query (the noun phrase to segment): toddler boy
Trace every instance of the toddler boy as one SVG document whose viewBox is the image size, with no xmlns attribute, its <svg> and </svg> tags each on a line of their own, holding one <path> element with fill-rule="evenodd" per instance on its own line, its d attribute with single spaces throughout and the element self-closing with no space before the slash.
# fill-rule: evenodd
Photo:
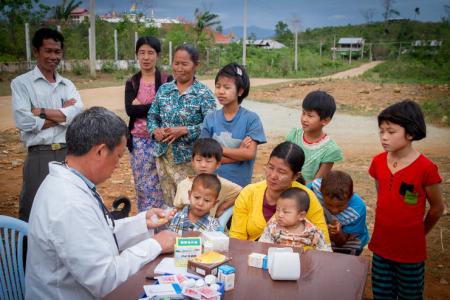
<svg viewBox="0 0 450 300">
<path fill-rule="evenodd" d="M 210 174 L 214 174 L 217 168 L 220 166 L 222 157 L 223 150 L 220 144 L 215 140 L 211 138 L 200 138 L 194 143 L 191 162 L 196 175 L 205 173 Z M 221 189 L 216 203 L 212 208 L 210 212 L 211 216 L 218 218 L 222 228 L 225 228 L 226 224 L 232 213 L 232 207 L 242 188 L 238 185 L 224 178 L 217 176 L 221 184 Z M 193 177 L 188 177 L 178 184 L 176 194 L 173 203 L 176 208 L 180 209 L 185 205 L 190 203 L 188 193 L 191 188 L 193 181 Z"/>
<path fill-rule="evenodd" d="M 317 179 L 308 185 L 314 192 L 324 208 L 325 217 L 328 224 L 330 237 L 332 244 L 333 251 L 356 255 L 359 255 L 362 251 L 363 247 L 367 244 L 369 237 L 366 221 L 366 206 L 363 200 L 358 194 L 353 192 L 353 182 L 351 177 L 347 173 L 340 171 L 331 171 L 322 179 Z"/>
<path fill-rule="evenodd" d="M 181 236 L 183 232 L 190 231 L 216 231 L 221 227 L 217 219 L 210 216 L 210 211 L 216 203 L 221 189 L 221 184 L 216 174 L 210 174 L 204 173 L 196 176 L 193 181 L 191 190 L 188 191 L 190 203 L 189 205 L 184 206 L 184 208 L 176 213 L 169 226 L 169 230 L 176 232 Z"/>
</svg>

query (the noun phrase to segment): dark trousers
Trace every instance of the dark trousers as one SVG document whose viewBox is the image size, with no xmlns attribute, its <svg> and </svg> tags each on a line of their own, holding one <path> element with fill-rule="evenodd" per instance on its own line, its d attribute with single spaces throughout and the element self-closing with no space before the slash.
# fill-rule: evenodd
<svg viewBox="0 0 450 300">
<path fill-rule="evenodd" d="M 55 150 L 51 150 L 49 145 L 48 150 L 42 149 L 46 147 L 38 146 L 42 148 L 29 148 L 28 153 L 23 168 L 23 183 L 19 201 L 19 218 L 24 221 L 28 222 L 34 198 L 38 188 L 49 172 L 48 163 L 52 161 L 64 161 L 67 151 L 66 149 Z"/>
</svg>

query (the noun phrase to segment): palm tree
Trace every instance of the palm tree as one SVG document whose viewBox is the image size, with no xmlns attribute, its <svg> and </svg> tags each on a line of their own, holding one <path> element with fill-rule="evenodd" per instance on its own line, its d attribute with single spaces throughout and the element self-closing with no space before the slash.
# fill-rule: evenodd
<svg viewBox="0 0 450 300">
<path fill-rule="evenodd" d="M 63 21 L 67 21 L 72 11 L 77 8 L 82 4 L 82 1 L 74 2 L 77 0 L 70 0 L 68 3 L 67 0 L 62 0 L 61 4 L 57 6 L 54 7 L 54 18 L 59 22 Z"/>
<path fill-rule="evenodd" d="M 197 8 L 194 13 L 195 19 L 195 23 L 194 27 L 196 34 L 196 41 L 197 45 L 202 33 L 206 28 L 218 25 L 221 23 L 217 14 L 212 13 L 208 11 L 202 11 Z"/>
<path fill-rule="evenodd" d="M 415 19 L 417 19 L 417 18 L 420 14 L 420 7 L 416 7 L 414 11 L 415 13 Z"/>
</svg>

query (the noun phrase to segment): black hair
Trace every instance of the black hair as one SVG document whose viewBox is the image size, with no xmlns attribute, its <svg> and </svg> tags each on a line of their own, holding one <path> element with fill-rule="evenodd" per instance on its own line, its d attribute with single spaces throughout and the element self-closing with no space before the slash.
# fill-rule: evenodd
<svg viewBox="0 0 450 300">
<path fill-rule="evenodd" d="M 310 204 L 310 199 L 308 194 L 306 191 L 296 187 L 291 187 L 281 193 L 279 199 L 291 199 L 295 200 L 298 212 L 308 211 Z"/>
<path fill-rule="evenodd" d="M 319 115 L 321 120 L 328 118 L 332 118 L 336 110 L 336 104 L 334 98 L 329 94 L 323 91 L 313 91 L 306 95 L 302 103 L 302 109 L 307 110 L 315 111 Z"/>
<path fill-rule="evenodd" d="M 350 175 L 345 172 L 336 170 L 332 170 L 326 175 L 322 178 L 320 190 L 323 196 L 327 196 L 327 197 L 341 201 L 349 201 L 353 194 L 353 181 Z"/>
<path fill-rule="evenodd" d="M 284 160 L 287 164 L 293 173 L 294 174 L 300 173 L 304 163 L 305 159 L 304 152 L 300 146 L 291 142 L 286 141 L 277 145 L 272 151 L 270 155 L 269 159 L 272 157 L 276 157 Z M 305 181 L 301 173 L 296 180 L 301 184 L 305 184 Z"/>
<path fill-rule="evenodd" d="M 136 48 L 135 50 L 136 54 L 138 53 L 139 49 L 142 45 L 147 45 L 154 49 L 158 55 L 161 51 L 161 43 L 157 38 L 149 36 L 143 36 L 138 39 L 136 43 Z"/>
<path fill-rule="evenodd" d="M 192 153 L 192 157 L 193 159 L 195 155 L 200 155 L 200 156 L 209 158 L 213 157 L 218 161 L 216 162 L 220 162 L 223 154 L 223 150 L 220 144 L 215 139 L 211 138 L 200 138 L 195 141 L 195 142 L 193 146 Z"/>
<path fill-rule="evenodd" d="M 195 185 L 200 183 L 205 189 L 213 189 L 216 193 L 217 198 L 219 194 L 221 189 L 221 183 L 216 174 L 213 174 L 203 173 L 196 176 L 193 181 L 192 184 L 191 190 L 193 190 Z"/>
<path fill-rule="evenodd" d="M 420 140 L 426 137 L 426 126 L 423 113 L 420 107 L 416 102 L 409 100 L 404 100 L 391 105 L 382 111 L 378 116 L 378 127 L 384 122 L 390 122 L 398 125 L 404 128 L 407 134 L 413 137 L 412 141 L 413 140 Z"/>
<path fill-rule="evenodd" d="M 89 152 L 95 145 L 105 144 L 110 151 L 114 150 L 121 142 L 123 137 L 128 138 L 128 129 L 126 124 L 119 116 L 103 107 L 91 107 L 76 116 L 70 124 L 66 132 L 67 154 L 77 156 L 81 156 Z"/>
<path fill-rule="evenodd" d="M 32 40 L 32 44 L 34 48 L 39 49 L 43 44 L 43 40 L 46 39 L 52 39 L 56 42 L 60 42 L 61 44 L 61 49 L 64 49 L 64 38 L 62 34 L 56 30 L 49 28 L 40 28 L 35 32 L 33 37 Z"/>
<path fill-rule="evenodd" d="M 178 46 L 177 46 L 173 54 L 173 56 L 174 56 L 176 52 L 183 50 L 187 52 L 190 56 L 191 61 L 196 65 L 199 63 L 199 52 L 197 48 L 194 45 L 186 43 Z"/>
<path fill-rule="evenodd" d="M 247 73 L 244 67 L 236 63 L 230 63 L 219 70 L 215 78 L 215 83 L 217 84 L 219 77 L 227 77 L 233 79 L 235 83 L 237 92 L 239 92 L 242 87 L 243 91 L 242 95 L 238 96 L 238 103 L 241 104 L 244 99 L 248 96 L 250 88 L 250 81 Z"/>
</svg>

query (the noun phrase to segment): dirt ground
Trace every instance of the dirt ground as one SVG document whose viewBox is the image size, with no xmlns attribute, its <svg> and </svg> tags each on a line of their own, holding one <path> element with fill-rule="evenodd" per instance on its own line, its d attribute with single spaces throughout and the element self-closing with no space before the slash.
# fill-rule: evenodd
<svg viewBox="0 0 450 300">
<path fill-rule="evenodd" d="M 338 104 L 338 109 L 350 112 L 373 115 L 388 104 L 400 99 L 409 98 L 420 102 L 435 97 L 450 97 L 448 85 L 439 86 L 417 85 L 375 84 L 351 79 L 331 80 L 316 79 L 312 81 L 292 82 L 284 83 L 282 87 L 273 88 L 269 86 L 252 91 L 249 98 L 261 101 L 269 101 L 294 108 L 299 108 L 300 100 L 310 91 L 320 89 L 330 92 L 335 98 Z M 19 141 L 17 129 L 13 129 L 12 122 L 8 124 L 2 124 L 0 134 L 0 207 L 0 213 L 17 217 L 18 213 L 18 197 L 21 186 L 23 161 L 26 153 Z M 425 299 L 450 299 L 450 288 L 448 283 L 450 279 L 450 218 L 447 212 L 428 236 L 428 256 L 426 268 Z M 376 199 L 373 182 L 366 173 L 375 149 L 366 149 L 366 151 L 349 152 L 345 153 L 345 161 L 337 164 L 335 168 L 347 171 L 354 178 L 355 190 L 366 200 L 368 211 L 367 223 L 370 231 L 373 231 L 374 212 Z M 135 203 L 134 186 L 127 152 L 120 162 L 120 166 L 116 170 L 110 179 L 99 187 L 99 191 L 109 208 L 114 198 L 120 195 L 126 195 Z M 443 178 L 442 190 L 445 203 L 450 207 L 450 155 L 449 148 L 436 146 L 429 147 L 422 145 L 421 150 L 439 166 L 440 173 Z M 254 172 L 253 181 L 264 179 L 264 166 L 273 147 L 282 140 L 282 136 L 269 136 L 267 144 L 259 146 Z M 108 103 L 125 119 L 127 118 L 119 104 Z M 371 299 L 369 274 L 365 295 L 367 299 Z M 85 90 L 84 93 L 100 95 L 99 90 Z M 363 255 L 370 259 L 371 253 L 366 249 Z M 133 204 L 132 214 L 136 213 L 136 208 Z"/>
</svg>

